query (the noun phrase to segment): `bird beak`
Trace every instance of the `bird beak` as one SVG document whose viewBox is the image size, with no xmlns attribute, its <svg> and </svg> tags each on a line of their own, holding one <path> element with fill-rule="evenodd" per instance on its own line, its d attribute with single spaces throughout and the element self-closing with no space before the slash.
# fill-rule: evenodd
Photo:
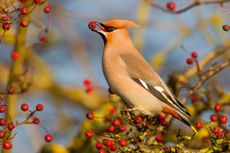
<svg viewBox="0 0 230 153">
<path fill-rule="evenodd" d="M 105 32 L 105 29 L 103 24 L 98 22 L 92 21 L 88 24 L 88 28 L 95 32 L 103 32 L 101 33 Z"/>
</svg>

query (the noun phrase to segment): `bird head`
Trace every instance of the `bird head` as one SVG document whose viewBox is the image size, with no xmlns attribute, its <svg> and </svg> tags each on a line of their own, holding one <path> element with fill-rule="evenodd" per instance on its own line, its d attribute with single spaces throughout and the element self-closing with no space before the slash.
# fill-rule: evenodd
<svg viewBox="0 0 230 153">
<path fill-rule="evenodd" d="M 127 29 L 132 28 L 137 28 L 138 26 L 137 24 L 131 21 L 127 20 L 111 20 L 111 21 L 100 23 L 101 22 L 91 21 L 88 25 L 89 29 L 90 29 L 95 32 L 96 32 L 101 35 L 105 43 L 109 40 L 113 38 L 114 37 L 118 36 L 122 33 L 127 33 Z"/>
</svg>

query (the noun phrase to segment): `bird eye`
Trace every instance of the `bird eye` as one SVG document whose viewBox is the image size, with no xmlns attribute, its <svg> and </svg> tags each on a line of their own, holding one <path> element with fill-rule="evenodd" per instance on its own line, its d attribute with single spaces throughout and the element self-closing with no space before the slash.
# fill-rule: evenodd
<svg viewBox="0 0 230 153">
<path fill-rule="evenodd" d="M 106 27 L 106 31 L 109 32 L 111 32 L 115 30 L 117 28 L 111 27 Z"/>
</svg>

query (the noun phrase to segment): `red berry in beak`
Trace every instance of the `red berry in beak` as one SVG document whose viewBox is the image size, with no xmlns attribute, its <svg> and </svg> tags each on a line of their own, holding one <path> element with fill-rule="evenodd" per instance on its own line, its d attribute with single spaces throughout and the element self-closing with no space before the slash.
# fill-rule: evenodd
<svg viewBox="0 0 230 153">
<path fill-rule="evenodd" d="M 96 24 L 97 25 L 95 21 L 91 21 L 90 23 L 89 21 L 88 28 L 92 30 L 96 28 Z"/>
</svg>

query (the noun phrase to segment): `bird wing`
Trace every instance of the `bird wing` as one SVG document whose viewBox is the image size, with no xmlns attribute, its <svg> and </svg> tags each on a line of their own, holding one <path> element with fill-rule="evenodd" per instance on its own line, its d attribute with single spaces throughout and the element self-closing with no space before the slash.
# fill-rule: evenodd
<svg viewBox="0 0 230 153">
<path fill-rule="evenodd" d="M 188 117 L 190 116 L 190 114 L 187 108 L 182 104 L 180 102 L 176 97 L 172 95 L 167 87 L 158 75 L 154 72 L 152 68 L 142 56 L 137 54 L 138 55 L 128 54 L 123 54 L 122 53 L 121 58 L 126 65 L 126 70 L 130 78 L 152 94 L 160 100 L 171 107 Z"/>
</svg>

